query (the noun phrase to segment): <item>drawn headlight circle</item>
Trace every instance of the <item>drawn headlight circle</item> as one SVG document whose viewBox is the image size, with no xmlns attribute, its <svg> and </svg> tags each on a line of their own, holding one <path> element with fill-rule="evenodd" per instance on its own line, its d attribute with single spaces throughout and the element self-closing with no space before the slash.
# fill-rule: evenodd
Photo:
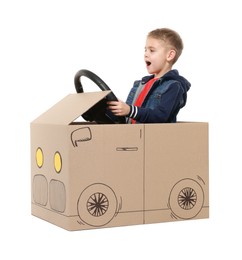
<svg viewBox="0 0 242 260">
<path fill-rule="evenodd" d="M 60 173 L 60 172 L 62 168 L 62 159 L 60 153 L 57 151 L 54 156 L 54 167 L 56 172 L 59 173 Z"/>
<path fill-rule="evenodd" d="M 41 168 L 43 165 L 44 161 L 44 157 L 42 149 L 39 147 L 38 147 L 36 151 L 36 163 L 39 168 Z"/>
</svg>

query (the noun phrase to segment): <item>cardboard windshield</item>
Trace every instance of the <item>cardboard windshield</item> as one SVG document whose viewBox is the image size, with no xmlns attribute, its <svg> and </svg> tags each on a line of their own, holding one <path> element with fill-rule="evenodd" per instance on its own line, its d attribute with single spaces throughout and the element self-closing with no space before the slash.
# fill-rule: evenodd
<svg viewBox="0 0 242 260">
<path fill-rule="evenodd" d="M 93 92 L 76 94 L 70 94 L 68 95 L 60 101 L 47 111 L 38 117 L 34 122 L 35 123 L 58 124 L 62 124 L 66 125 L 69 124 L 84 113 L 90 108 L 94 106 L 97 103 L 108 95 L 111 91 L 101 91 L 97 92 Z"/>
</svg>

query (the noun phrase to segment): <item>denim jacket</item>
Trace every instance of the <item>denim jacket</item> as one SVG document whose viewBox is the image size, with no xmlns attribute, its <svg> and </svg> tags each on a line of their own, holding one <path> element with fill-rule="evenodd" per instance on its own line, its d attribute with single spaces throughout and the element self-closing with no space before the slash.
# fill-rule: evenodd
<svg viewBox="0 0 242 260">
<path fill-rule="evenodd" d="M 146 76 L 141 80 L 135 81 L 133 87 L 128 95 L 126 103 L 130 105 L 131 111 L 127 118 L 129 123 L 131 118 L 136 120 L 136 123 L 167 123 L 176 122 L 176 118 L 178 113 L 181 108 L 185 106 L 187 98 L 187 92 L 191 85 L 184 77 L 180 76 L 177 70 L 171 70 L 154 82 L 150 90 L 142 103 L 141 107 L 134 106 L 136 99 L 146 83 L 151 79 L 154 78 L 154 75 Z"/>
</svg>

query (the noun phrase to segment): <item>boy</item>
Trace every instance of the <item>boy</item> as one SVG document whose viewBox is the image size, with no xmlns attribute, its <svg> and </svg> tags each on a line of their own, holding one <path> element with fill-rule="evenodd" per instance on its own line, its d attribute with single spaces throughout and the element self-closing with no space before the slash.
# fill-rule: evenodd
<svg viewBox="0 0 242 260">
<path fill-rule="evenodd" d="M 133 87 L 128 96 L 126 103 L 122 102 L 121 100 L 108 102 L 108 107 L 114 115 L 127 117 L 129 123 L 167 123 L 176 122 L 176 117 L 180 109 L 186 105 L 187 93 L 191 85 L 184 77 L 180 76 L 177 70 L 173 70 L 172 67 L 178 59 L 182 52 L 183 48 L 183 42 L 177 32 L 167 28 L 161 28 L 149 32 L 146 41 L 144 59 L 148 73 L 151 75 L 145 77 L 138 81 L 135 81 Z"/>
</svg>

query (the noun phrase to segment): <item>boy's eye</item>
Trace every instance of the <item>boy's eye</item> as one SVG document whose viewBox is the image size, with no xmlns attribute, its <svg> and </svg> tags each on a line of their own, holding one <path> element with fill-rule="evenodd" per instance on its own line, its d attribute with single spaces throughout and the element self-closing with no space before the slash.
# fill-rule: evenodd
<svg viewBox="0 0 242 260">
<path fill-rule="evenodd" d="M 145 53 L 148 52 L 152 53 L 155 52 L 155 49 L 151 48 L 145 48 Z"/>
</svg>

